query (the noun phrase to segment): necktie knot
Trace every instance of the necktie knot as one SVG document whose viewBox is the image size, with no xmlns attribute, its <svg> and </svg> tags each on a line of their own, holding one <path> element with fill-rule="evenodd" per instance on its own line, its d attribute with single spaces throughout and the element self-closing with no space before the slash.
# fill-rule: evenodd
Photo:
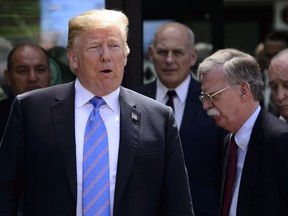
<svg viewBox="0 0 288 216">
<path fill-rule="evenodd" d="M 168 106 L 170 106 L 174 111 L 174 104 L 173 99 L 176 95 L 176 91 L 174 90 L 168 90 L 167 92 L 168 100 L 166 104 Z"/>
<path fill-rule="evenodd" d="M 174 90 L 169 90 L 168 89 L 167 94 L 169 98 L 172 97 L 172 98 L 176 96 L 176 91 Z"/>
<path fill-rule="evenodd" d="M 89 100 L 89 101 L 94 107 L 95 109 L 99 109 L 100 107 L 106 103 L 102 97 L 96 96 Z"/>
<path fill-rule="evenodd" d="M 232 155 L 237 158 L 237 146 L 238 148 L 236 141 L 235 142 L 235 138 L 234 134 L 231 138 L 230 145 L 230 154 L 234 154 Z"/>
</svg>

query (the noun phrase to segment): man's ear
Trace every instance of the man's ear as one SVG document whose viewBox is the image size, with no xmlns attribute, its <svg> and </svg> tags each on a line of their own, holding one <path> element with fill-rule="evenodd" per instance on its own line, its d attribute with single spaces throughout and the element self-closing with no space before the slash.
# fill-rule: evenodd
<svg viewBox="0 0 288 216">
<path fill-rule="evenodd" d="M 149 59 L 151 62 L 154 54 L 154 51 L 152 46 L 151 44 L 148 48 L 148 52 L 147 50 L 148 53 Z"/>
<path fill-rule="evenodd" d="M 191 65 L 192 67 L 195 63 L 197 59 L 198 53 L 198 51 L 195 47 L 192 51 L 191 58 Z"/>
<path fill-rule="evenodd" d="M 8 71 L 8 70 L 7 68 L 4 72 L 4 77 L 5 81 L 8 86 L 11 86 L 10 73 L 12 72 Z"/>
<path fill-rule="evenodd" d="M 78 68 L 78 59 L 73 50 L 69 49 L 67 49 L 67 57 L 69 61 L 70 65 L 75 72 Z"/>
<path fill-rule="evenodd" d="M 124 66 L 128 65 L 127 64 L 128 55 L 124 53 L 124 62 L 125 60 Z"/>
<path fill-rule="evenodd" d="M 246 98 L 248 98 L 246 97 L 250 94 L 248 93 L 251 92 L 250 85 L 246 82 L 244 82 L 240 84 L 240 90 L 242 99 L 243 97 Z"/>
</svg>

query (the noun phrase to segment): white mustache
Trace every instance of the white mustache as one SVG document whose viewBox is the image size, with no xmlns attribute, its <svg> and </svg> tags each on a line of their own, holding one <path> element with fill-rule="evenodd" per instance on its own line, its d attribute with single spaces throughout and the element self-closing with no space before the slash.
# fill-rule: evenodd
<svg viewBox="0 0 288 216">
<path fill-rule="evenodd" d="M 216 108 L 212 108 L 208 110 L 207 113 L 209 116 L 219 116 L 220 114 L 220 113 Z"/>
</svg>

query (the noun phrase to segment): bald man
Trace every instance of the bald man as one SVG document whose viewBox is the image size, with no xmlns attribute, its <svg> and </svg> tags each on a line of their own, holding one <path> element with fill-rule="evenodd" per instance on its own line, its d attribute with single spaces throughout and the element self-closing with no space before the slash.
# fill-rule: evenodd
<svg viewBox="0 0 288 216">
<path fill-rule="evenodd" d="M 288 48 L 283 50 L 274 57 L 271 61 L 269 68 L 269 85 L 271 89 L 272 98 L 274 102 L 280 119 L 281 119 L 286 122 L 288 122 Z"/>
</svg>

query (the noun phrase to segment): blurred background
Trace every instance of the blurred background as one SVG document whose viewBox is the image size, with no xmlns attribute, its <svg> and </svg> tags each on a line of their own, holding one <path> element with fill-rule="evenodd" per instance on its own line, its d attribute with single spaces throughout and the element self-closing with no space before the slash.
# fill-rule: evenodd
<svg viewBox="0 0 288 216">
<path fill-rule="evenodd" d="M 51 65 L 54 67 L 54 71 L 61 70 L 59 71 L 68 70 L 60 76 L 55 74 L 54 84 L 71 80 L 69 76 L 70 71 L 67 68 L 67 62 L 65 49 L 67 40 L 68 20 L 72 17 L 86 10 L 100 8 L 117 9 L 126 13 L 130 20 L 129 45 L 131 49 L 124 79 L 123 85 L 127 87 L 132 87 L 140 84 L 149 82 L 155 78 L 154 70 L 146 56 L 147 48 L 157 27 L 164 22 L 172 20 L 178 21 L 186 24 L 191 27 L 195 34 L 196 38 L 196 43 L 207 44 L 214 51 L 226 47 L 231 47 L 239 49 L 254 55 L 255 50 L 258 44 L 263 41 L 265 35 L 272 31 L 279 30 L 288 31 L 288 0 L 278 0 L 172 0 L 70 0 L 0 0 L 0 37 L 4 38 L 10 42 L 12 46 L 16 45 L 23 42 L 32 41 L 37 43 L 47 50 L 53 58 Z"/>
</svg>

